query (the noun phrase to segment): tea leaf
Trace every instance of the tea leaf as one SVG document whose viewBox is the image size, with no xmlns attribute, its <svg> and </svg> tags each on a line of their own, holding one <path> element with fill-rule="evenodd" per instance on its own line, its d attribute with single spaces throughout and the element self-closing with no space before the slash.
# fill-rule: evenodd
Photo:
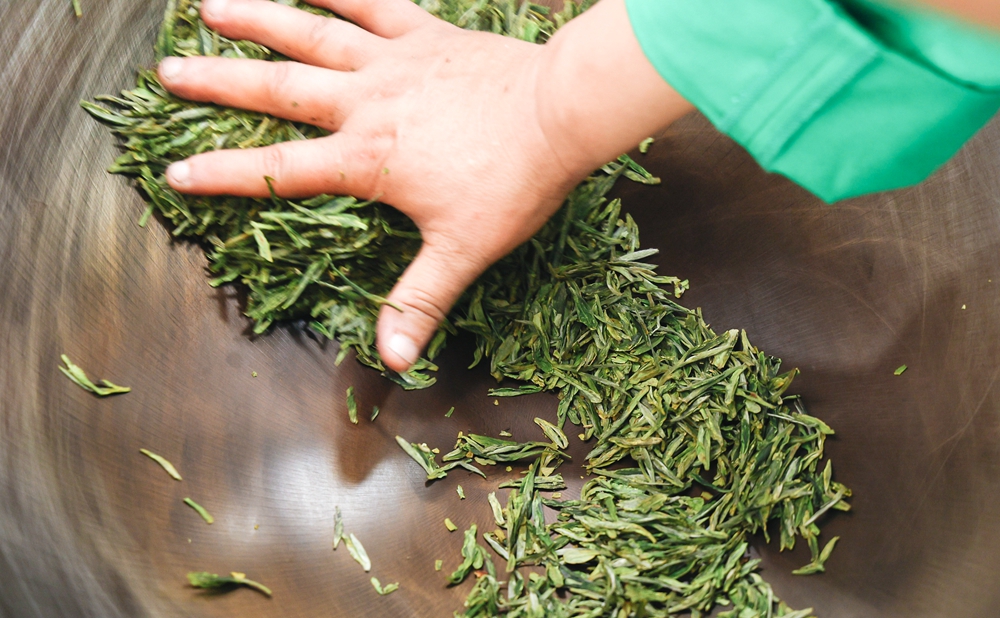
<svg viewBox="0 0 1000 618">
<path fill-rule="evenodd" d="M 346 399 L 350 423 L 357 425 L 358 423 L 357 406 L 354 393 L 354 387 L 352 386 L 346 390 Z"/>
<path fill-rule="evenodd" d="M 210 513 L 203 507 L 194 501 L 190 498 L 186 497 L 182 501 L 196 511 L 204 520 L 208 525 L 214 523 L 214 519 Z"/>
<path fill-rule="evenodd" d="M 72 381 L 83 389 L 102 397 L 117 394 L 128 393 L 132 388 L 119 386 L 107 380 L 102 380 L 100 385 L 95 384 L 89 379 L 84 371 L 78 366 L 72 363 L 64 353 L 61 358 L 66 367 L 59 366 L 60 371 Z"/>
<path fill-rule="evenodd" d="M 399 583 L 393 583 L 387 584 L 383 587 L 377 578 L 373 577 L 370 580 L 374 588 L 379 595 L 387 595 L 395 591 L 399 588 Z"/>
<path fill-rule="evenodd" d="M 252 588 L 268 596 L 272 596 L 272 592 L 269 588 L 258 582 L 246 578 L 244 573 L 236 572 L 232 572 L 229 577 L 220 577 L 219 575 L 206 572 L 188 572 L 187 577 L 189 582 L 192 587 L 201 588 L 220 588 L 230 586 L 243 586 Z"/>
<path fill-rule="evenodd" d="M 352 558 L 360 564 L 365 572 L 371 571 L 371 562 L 363 546 L 352 532 L 344 538 L 345 544 Z"/>
<path fill-rule="evenodd" d="M 172 463 L 159 455 L 153 453 L 146 449 L 142 448 L 140 452 L 159 464 L 171 477 L 178 481 L 183 479 Z"/>
<path fill-rule="evenodd" d="M 344 526 L 342 513 L 340 507 L 335 507 L 334 524 L 334 528 L 333 549 L 336 550 L 339 544 L 344 537 Z"/>
</svg>

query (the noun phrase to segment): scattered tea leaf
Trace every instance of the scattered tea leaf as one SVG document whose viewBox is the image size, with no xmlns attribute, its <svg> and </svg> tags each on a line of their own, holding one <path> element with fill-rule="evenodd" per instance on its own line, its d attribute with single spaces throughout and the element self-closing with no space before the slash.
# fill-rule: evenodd
<svg viewBox="0 0 1000 618">
<path fill-rule="evenodd" d="M 445 518 L 444 520 L 444 524 L 447 529 L 451 532 L 453 532 L 457 530 L 458 529 L 456 525 L 449 519 L 451 518 Z"/>
<path fill-rule="evenodd" d="M 371 562 L 363 546 L 352 532 L 344 538 L 345 544 L 352 558 L 360 564 L 365 572 L 371 571 Z"/>
<path fill-rule="evenodd" d="M 210 513 L 203 507 L 188 497 L 187 497 L 182 500 L 186 504 L 196 511 L 204 520 L 208 525 L 214 523 L 214 519 Z"/>
<path fill-rule="evenodd" d="M 178 481 L 183 479 L 172 463 L 161 456 L 154 453 L 144 448 L 141 448 L 140 452 L 159 464 L 171 477 Z"/>
<path fill-rule="evenodd" d="M 334 528 L 333 549 L 336 550 L 339 544 L 344 537 L 344 526 L 342 513 L 340 507 L 335 507 L 334 522 Z"/>
<path fill-rule="evenodd" d="M 373 577 L 372 576 L 371 581 L 372 585 L 376 591 L 380 595 L 387 595 L 395 591 L 399 588 L 399 583 L 393 583 L 387 584 L 383 587 L 377 578 Z"/>
<path fill-rule="evenodd" d="M 229 577 L 220 577 L 219 575 L 206 572 L 188 572 L 187 577 L 189 582 L 192 587 L 209 589 L 216 588 L 243 586 L 254 589 L 264 594 L 269 597 L 272 596 L 272 591 L 267 587 L 260 583 L 253 580 L 247 579 L 244 573 L 236 572 L 232 572 Z"/>
<path fill-rule="evenodd" d="M 107 380 L 102 380 L 100 385 L 93 383 L 79 366 L 73 364 L 64 353 L 61 358 L 66 367 L 59 366 L 59 370 L 64 374 L 72 381 L 83 389 L 102 397 L 117 394 L 128 393 L 132 388 L 119 386 Z"/>
<path fill-rule="evenodd" d="M 352 386 L 346 390 L 346 399 L 350 423 L 357 425 L 358 423 L 357 406 L 354 393 L 354 387 Z"/>
</svg>

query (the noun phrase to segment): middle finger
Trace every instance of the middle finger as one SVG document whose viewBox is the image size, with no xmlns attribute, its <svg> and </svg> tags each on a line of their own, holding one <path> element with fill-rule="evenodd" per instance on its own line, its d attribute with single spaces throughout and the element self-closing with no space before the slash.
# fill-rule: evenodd
<svg viewBox="0 0 1000 618">
<path fill-rule="evenodd" d="M 311 124 L 332 131 L 338 129 L 353 107 L 354 97 L 349 94 L 358 91 L 347 84 L 354 74 L 328 70 L 293 62 L 275 62 L 258 60 L 206 57 L 170 58 L 162 60 L 158 69 L 161 82 L 172 93 L 182 98 L 265 113 L 290 120 Z"/>
<path fill-rule="evenodd" d="M 230 39 L 248 39 L 277 51 L 282 54 L 305 63 L 337 70 L 357 71 L 386 40 L 342 19 L 322 17 L 268 0 L 212 0 L 202 3 L 202 17 L 208 25 Z"/>
</svg>

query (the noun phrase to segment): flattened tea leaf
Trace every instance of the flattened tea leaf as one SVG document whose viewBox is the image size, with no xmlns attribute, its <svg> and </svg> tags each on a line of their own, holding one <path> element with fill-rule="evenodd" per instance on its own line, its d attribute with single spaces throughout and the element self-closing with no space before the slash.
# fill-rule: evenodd
<svg viewBox="0 0 1000 618">
<path fill-rule="evenodd" d="M 448 582 L 453 585 L 461 583 L 474 569 L 481 568 L 488 559 L 484 549 L 477 544 L 477 526 L 473 523 L 468 530 L 464 533 L 463 545 L 461 553 L 463 557 L 463 561 L 459 566 L 448 578 Z"/>
<path fill-rule="evenodd" d="M 490 492 L 488 495 L 488 499 L 495 521 L 498 526 L 505 526 L 505 519 L 502 506 L 500 504 L 495 492 Z"/>
<path fill-rule="evenodd" d="M 334 528 L 333 549 L 336 550 L 339 544 L 344 537 L 344 526 L 342 513 L 340 507 L 335 507 L 334 524 Z"/>
<path fill-rule="evenodd" d="M 894 375 L 896 376 L 900 376 L 901 375 L 906 371 L 908 367 L 905 364 L 900 366 L 894 371 Z"/>
<path fill-rule="evenodd" d="M 357 425 L 358 423 L 357 406 L 354 393 L 354 387 L 352 386 L 346 390 L 346 399 L 350 423 Z"/>
<path fill-rule="evenodd" d="M 189 582 L 192 587 L 201 588 L 220 588 L 230 586 L 243 586 L 255 589 L 269 597 L 272 596 L 272 591 L 267 587 L 260 583 L 253 580 L 247 579 L 244 573 L 236 572 L 232 572 L 229 577 L 220 577 L 219 575 L 206 572 L 188 572 L 187 577 Z"/>
<path fill-rule="evenodd" d="M 182 500 L 186 504 L 196 511 L 208 525 L 214 523 L 214 519 L 210 513 L 203 507 L 188 497 L 187 497 Z"/>
<path fill-rule="evenodd" d="M 352 532 L 344 538 L 345 544 L 352 558 L 360 564 L 365 572 L 371 571 L 371 562 L 363 546 Z"/>
<path fill-rule="evenodd" d="M 424 469 L 428 479 L 433 479 L 444 478 L 447 474 L 447 470 L 438 465 L 436 461 L 435 455 L 426 444 L 411 443 L 399 436 L 396 436 L 396 440 L 400 447 L 415 461 Z"/>
<path fill-rule="evenodd" d="M 805 566 L 791 572 L 797 575 L 806 575 L 813 574 L 825 571 L 825 563 L 831 554 L 840 537 L 833 537 L 826 545 L 820 553 L 817 558 Z"/>
<path fill-rule="evenodd" d="M 119 386 L 107 380 L 102 380 L 100 385 L 93 383 L 79 366 L 73 364 L 64 353 L 61 358 L 66 367 L 59 366 L 60 371 L 72 381 L 83 389 L 102 397 L 117 394 L 128 393 L 132 388 Z"/>
<path fill-rule="evenodd" d="M 398 582 L 394 583 L 387 584 L 383 587 L 378 579 L 373 576 L 370 581 L 376 591 L 380 595 L 386 595 L 390 594 L 395 591 L 398 590 L 399 586 Z"/>
<path fill-rule="evenodd" d="M 569 445 L 568 439 L 564 432 L 559 428 L 546 420 L 537 417 L 533 420 L 542 430 L 546 437 L 550 440 L 557 449 L 566 449 Z"/>
<path fill-rule="evenodd" d="M 140 452 L 159 464 L 171 477 L 178 481 L 183 479 L 171 462 L 160 456 L 146 449 L 142 448 Z"/>
</svg>

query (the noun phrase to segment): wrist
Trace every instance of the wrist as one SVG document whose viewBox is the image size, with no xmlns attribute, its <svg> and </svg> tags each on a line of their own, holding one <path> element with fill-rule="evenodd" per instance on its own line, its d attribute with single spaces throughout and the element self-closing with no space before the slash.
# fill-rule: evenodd
<svg viewBox="0 0 1000 618">
<path fill-rule="evenodd" d="M 641 140 L 660 131 L 693 109 L 659 74 L 645 56 L 632 30 L 623 0 L 603 0 L 594 7 L 559 30 L 543 48 L 536 88 L 539 123 L 554 152 L 568 172 L 581 178 L 601 165 L 636 146 Z"/>
</svg>

